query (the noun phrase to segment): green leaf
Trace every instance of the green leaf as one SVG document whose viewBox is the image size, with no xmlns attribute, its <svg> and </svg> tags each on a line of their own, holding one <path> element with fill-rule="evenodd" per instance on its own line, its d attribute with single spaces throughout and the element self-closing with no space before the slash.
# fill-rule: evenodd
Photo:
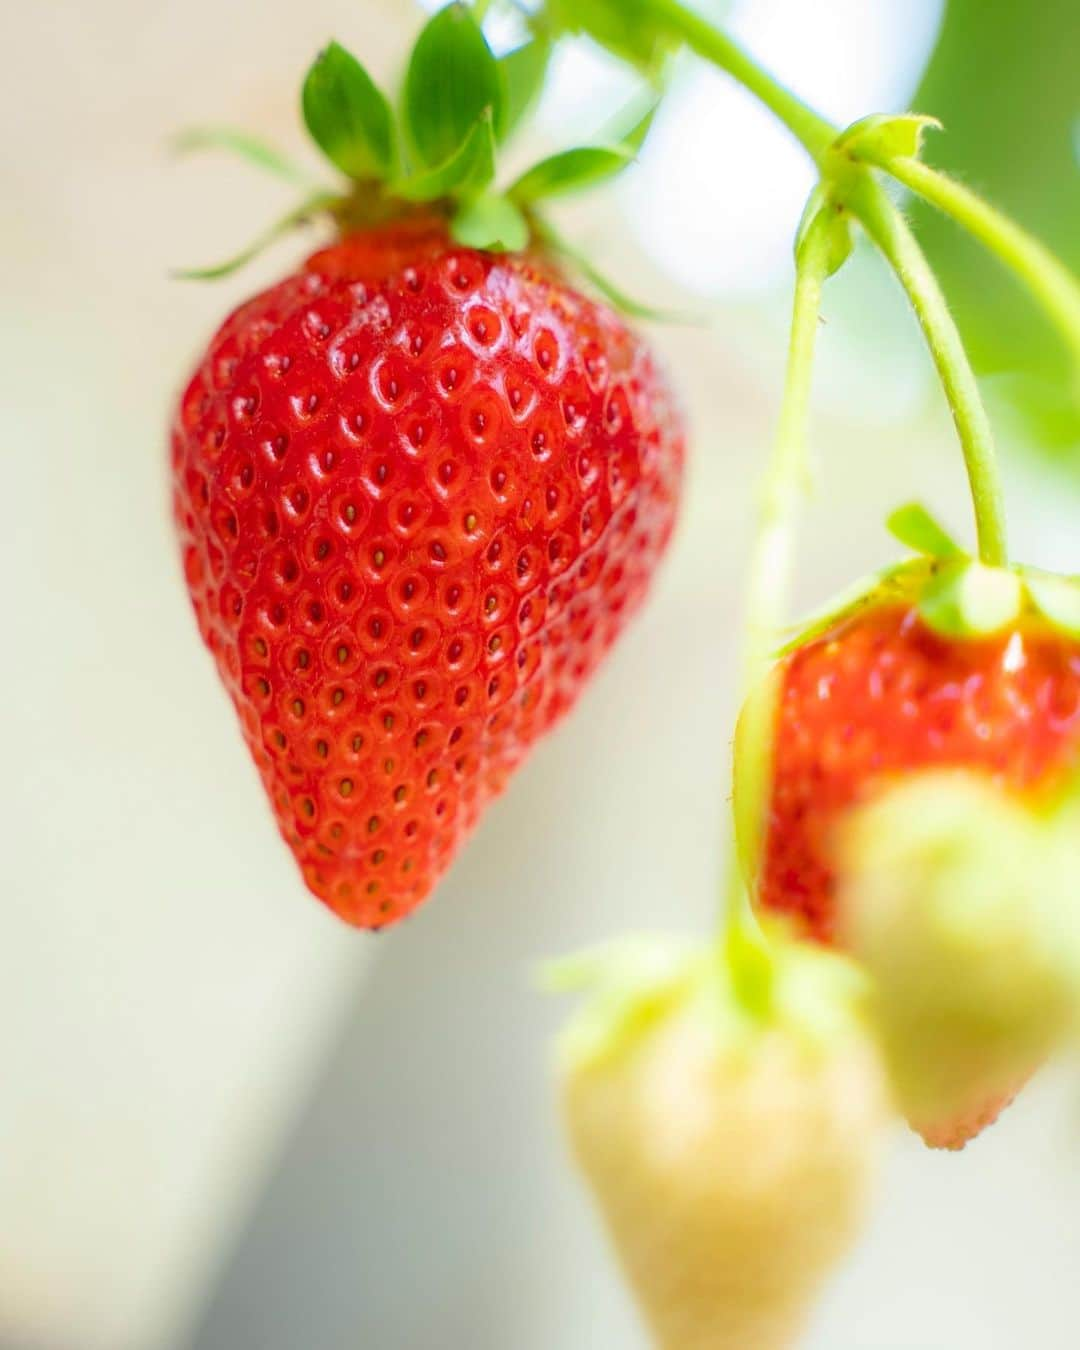
<svg viewBox="0 0 1080 1350">
<path fill-rule="evenodd" d="M 404 92 L 406 122 L 417 157 L 427 167 L 444 165 L 454 158 L 487 110 L 492 126 L 502 126 L 504 117 L 504 90 L 502 73 L 472 13 L 463 3 L 451 3 L 437 13 L 423 29 L 412 52 L 406 76 Z"/>
<path fill-rule="evenodd" d="M 827 276 L 832 276 L 841 268 L 851 254 L 854 245 L 849 215 L 840 210 L 823 187 L 818 184 L 811 193 L 797 228 L 794 246 L 794 256 L 799 259 L 811 230 L 822 223 L 827 232 L 826 241 L 828 250 L 827 265 Z"/>
<path fill-rule="evenodd" d="M 352 179 L 385 178 L 391 169 L 394 155 L 392 115 L 387 101 L 357 59 L 336 42 L 331 42 L 309 69 L 302 89 L 302 109 L 305 122 L 312 137 L 333 164 Z"/>
<path fill-rule="evenodd" d="M 269 145 L 241 130 L 228 127 L 209 126 L 191 128 L 179 134 L 172 142 L 173 151 L 180 154 L 206 150 L 224 150 L 245 160 L 254 166 L 296 183 L 309 184 L 311 180 L 305 171 Z"/>
<path fill-rule="evenodd" d="M 661 101 L 654 91 L 650 91 L 647 99 L 643 101 L 641 96 L 634 100 L 629 107 L 625 108 L 616 120 L 610 136 L 600 139 L 607 139 L 617 148 L 625 150 L 634 155 L 640 152 L 650 132 Z M 622 130 L 629 116 L 634 118 L 626 130 Z"/>
<path fill-rule="evenodd" d="M 895 509 L 887 519 L 887 529 L 902 544 L 913 551 L 935 559 L 948 559 L 962 554 L 962 550 L 955 540 L 921 503 L 912 502 Z"/>
<path fill-rule="evenodd" d="M 877 164 L 887 163 L 891 159 L 899 157 L 913 158 L 919 156 L 925 132 L 929 129 L 942 130 L 942 123 L 935 117 L 911 113 L 899 114 L 876 114 L 862 118 L 845 129 L 836 140 L 835 147 L 856 157 Z"/>
<path fill-rule="evenodd" d="M 187 280 L 214 280 L 231 274 L 253 259 L 275 240 L 298 226 L 306 223 L 319 214 L 332 211 L 342 201 L 338 195 L 324 192 L 319 192 L 311 195 L 260 235 L 253 243 L 239 253 L 219 264 L 204 268 L 180 269 L 171 273 L 175 278 Z"/>
<path fill-rule="evenodd" d="M 632 162 L 643 144 L 652 125 L 658 105 L 656 99 L 651 99 L 646 110 L 616 143 L 605 146 L 576 147 L 543 159 L 521 175 L 509 190 L 508 195 L 519 202 L 528 202 L 571 193 L 588 187 L 617 175 Z"/>
<path fill-rule="evenodd" d="M 472 248 L 501 252 L 519 252 L 527 246 L 530 232 L 527 220 L 521 211 L 503 195 L 484 194 L 470 200 L 461 207 L 451 221 L 451 235 L 459 243 Z"/>
<path fill-rule="evenodd" d="M 827 633 L 871 604 L 890 602 L 906 602 L 914 598 L 930 573 L 927 561 L 921 558 L 889 566 L 858 580 L 823 605 L 809 613 L 791 627 L 788 639 L 775 654 L 779 658 Z"/>
<path fill-rule="evenodd" d="M 537 35 L 528 42 L 511 51 L 498 60 L 498 64 L 504 92 L 501 116 L 496 126 L 497 140 L 506 140 L 519 125 L 536 100 L 542 88 L 550 58 L 552 47 L 547 36 Z"/>
<path fill-rule="evenodd" d="M 1076 579 L 1044 574 L 1025 572 L 1024 576 L 1027 592 L 1038 611 L 1056 628 L 1075 638 L 1080 639 L 1080 582 Z"/>
<path fill-rule="evenodd" d="M 540 161 L 522 175 L 509 189 L 508 195 L 516 201 L 525 203 L 577 191 L 612 177 L 623 170 L 633 160 L 633 152 L 629 150 L 599 147 L 581 147 L 556 154 Z"/>
<path fill-rule="evenodd" d="M 415 174 L 393 185 L 393 192 L 406 200 L 419 202 L 430 201 L 451 195 L 481 192 L 493 180 L 495 172 L 495 144 L 490 110 L 486 110 L 459 147 L 449 159 L 435 168 Z"/>
<path fill-rule="evenodd" d="M 926 624 L 940 634 L 957 637 L 974 637 L 990 635 L 1005 628 L 1019 616 L 1023 599 L 1023 588 L 1019 577 L 1010 570 L 988 567 L 971 559 L 945 567 L 928 582 L 919 599 L 919 612 Z"/>
<path fill-rule="evenodd" d="M 673 32 L 662 0 L 548 0 L 547 15 L 557 31 L 586 34 L 621 58 L 651 74 L 659 70 L 667 55 L 682 42 Z"/>
</svg>

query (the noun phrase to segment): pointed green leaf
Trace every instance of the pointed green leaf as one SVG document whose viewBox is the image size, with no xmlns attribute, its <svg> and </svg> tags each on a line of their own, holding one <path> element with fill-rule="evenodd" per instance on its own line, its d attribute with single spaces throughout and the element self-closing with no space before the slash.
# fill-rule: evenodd
<svg viewBox="0 0 1080 1350">
<path fill-rule="evenodd" d="M 556 154 L 540 161 L 522 175 L 510 188 L 508 194 L 513 200 L 525 203 L 570 193 L 612 177 L 623 170 L 633 160 L 633 152 L 619 148 L 581 147 Z"/>
<path fill-rule="evenodd" d="M 393 119 L 388 103 L 359 62 L 337 42 L 331 42 L 309 69 L 302 89 L 302 107 L 304 120 L 312 137 L 330 161 L 352 179 L 385 178 L 393 163 Z"/>
<path fill-rule="evenodd" d="M 451 221 L 451 235 L 458 242 L 468 247 L 499 252 L 519 252 L 527 246 L 530 232 L 527 220 L 521 211 L 503 195 L 485 194 L 467 201 L 458 211 Z"/>
<path fill-rule="evenodd" d="M 887 529 L 900 543 L 914 552 L 933 558 L 942 560 L 958 556 L 963 552 L 957 542 L 920 502 L 910 502 L 894 510 L 887 519 Z"/>
<path fill-rule="evenodd" d="M 650 73 L 657 71 L 666 57 L 682 41 L 670 16 L 670 5 L 663 0 L 548 0 L 545 11 L 557 31 L 586 34 L 621 58 Z"/>
<path fill-rule="evenodd" d="M 1072 637 L 1080 639 L 1080 580 L 1052 575 L 1036 575 L 1025 573 L 1025 582 L 1028 593 L 1036 608 L 1052 625 Z"/>
<path fill-rule="evenodd" d="M 625 133 L 618 138 L 618 146 L 635 155 L 641 150 L 651 130 L 659 105 L 659 99 L 651 96 L 643 113 L 639 116 Z"/>
<path fill-rule="evenodd" d="M 919 613 L 928 626 L 945 636 L 978 637 L 998 632 L 1017 619 L 1021 609 L 1023 590 L 1019 577 L 1011 571 L 986 566 L 976 561 L 966 560 L 945 566 L 928 583 L 919 599 Z"/>
<path fill-rule="evenodd" d="M 542 88 L 551 55 L 551 44 L 547 37 L 540 34 L 503 56 L 498 62 L 504 93 L 501 118 L 496 127 L 497 138 L 501 141 L 507 139 L 519 125 L 536 100 Z"/>
<path fill-rule="evenodd" d="M 942 129 L 942 125 L 937 118 L 912 113 L 872 115 L 859 120 L 844 130 L 835 142 L 835 147 L 858 159 L 877 164 L 885 164 L 893 158 L 913 158 L 919 155 L 925 133 L 928 129 Z"/>
<path fill-rule="evenodd" d="M 808 614 L 789 630 L 790 636 L 775 654 L 779 658 L 825 634 L 869 605 L 891 601 L 902 602 L 913 598 L 929 574 L 928 562 L 921 558 L 889 566 L 860 579 L 822 606 Z"/>
<path fill-rule="evenodd" d="M 495 147 L 491 114 L 489 109 L 481 117 L 452 156 L 444 163 L 432 169 L 420 172 L 393 185 L 393 192 L 407 200 L 417 202 L 430 201 L 456 194 L 479 193 L 492 182 L 495 172 Z"/>
<path fill-rule="evenodd" d="M 311 195 L 260 235 L 251 245 L 222 263 L 204 268 L 180 269 L 173 272 L 174 278 L 188 280 L 213 280 L 229 275 L 249 262 L 279 237 L 323 212 L 329 212 L 342 201 L 337 194 L 320 192 Z"/>
<path fill-rule="evenodd" d="M 171 143 L 175 153 L 184 154 L 197 151 L 221 149 L 238 156 L 253 165 L 288 181 L 305 184 L 311 183 L 309 175 L 274 148 L 241 130 L 228 127 L 209 126 L 191 128 L 179 134 Z"/>
<path fill-rule="evenodd" d="M 413 50 L 405 80 L 405 119 L 419 162 L 428 167 L 444 165 L 456 155 L 487 109 L 493 126 L 503 125 L 504 88 L 502 73 L 471 11 L 463 3 L 451 3 L 435 14 L 422 31 Z"/>
</svg>

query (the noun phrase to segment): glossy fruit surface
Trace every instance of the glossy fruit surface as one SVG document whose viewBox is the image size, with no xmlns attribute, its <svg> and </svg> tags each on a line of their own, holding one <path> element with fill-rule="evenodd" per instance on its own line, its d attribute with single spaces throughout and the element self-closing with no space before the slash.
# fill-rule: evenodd
<svg viewBox="0 0 1080 1350">
<path fill-rule="evenodd" d="M 453 246 L 437 221 L 421 219 L 350 237 L 314 255 L 302 270 L 238 308 L 215 336 L 180 401 L 172 436 L 174 503 L 186 578 L 200 627 L 231 695 L 281 828 L 311 889 L 350 923 L 377 928 L 410 912 L 435 885 L 489 800 L 502 789 L 534 741 L 566 712 L 641 600 L 673 528 L 683 460 L 682 428 L 648 350 L 611 311 L 572 291 L 542 257 L 484 254 Z"/>
<path fill-rule="evenodd" d="M 954 767 L 985 773 L 998 785 L 1021 794 L 1050 791 L 1076 763 L 1080 752 L 1080 644 L 1048 626 L 1029 622 L 1005 634 L 983 639 L 945 638 L 931 631 L 910 606 L 874 606 L 788 655 L 783 665 L 775 748 L 774 782 L 766 830 L 760 898 L 765 907 L 794 915 L 811 935 L 827 941 L 834 936 L 836 883 L 832 857 L 835 830 L 843 812 L 885 784 L 920 769 Z"/>
</svg>

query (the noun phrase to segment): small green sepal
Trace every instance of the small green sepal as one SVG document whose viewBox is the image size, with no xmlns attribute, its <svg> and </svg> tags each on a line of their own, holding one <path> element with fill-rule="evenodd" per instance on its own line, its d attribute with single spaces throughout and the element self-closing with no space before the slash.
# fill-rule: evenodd
<svg viewBox="0 0 1080 1350">
<path fill-rule="evenodd" d="M 587 997 L 560 1037 L 559 1056 L 564 1065 L 578 1069 L 591 1068 L 616 1055 L 649 1029 L 700 976 L 704 956 L 682 940 L 665 935 L 632 935 L 547 963 L 540 971 L 541 988 L 554 993 L 583 993 Z"/>
<path fill-rule="evenodd" d="M 823 228 L 826 232 L 827 261 L 827 276 L 832 276 L 841 268 L 851 254 L 854 245 L 849 215 L 819 183 L 812 192 L 805 207 L 797 229 L 793 253 L 798 262 L 801 257 L 812 229 Z"/>
<path fill-rule="evenodd" d="M 426 202 L 453 195 L 463 195 L 482 192 L 493 180 L 495 173 L 495 144 L 491 111 L 487 108 L 458 148 L 444 164 L 401 180 L 393 185 L 393 193 L 408 201 Z"/>
<path fill-rule="evenodd" d="M 457 1 L 438 11 L 423 29 L 413 49 L 404 83 L 404 120 L 418 165 L 433 170 L 454 160 L 486 115 L 492 129 L 504 125 L 505 77 L 469 7 Z"/>
<path fill-rule="evenodd" d="M 546 35 L 539 34 L 497 60 L 503 87 L 500 118 L 495 127 L 497 139 L 501 142 L 509 138 L 521 123 L 538 98 L 544 82 L 550 60 L 552 45 Z"/>
<path fill-rule="evenodd" d="M 383 180 L 391 172 L 395 155 L 393 121 L 389 104 L 359 61 L 337 42 L 331 42 L 319 55 L 309 70 L 303 85 L 301 100 L 304 121 L 313 139 L 330 161 L 348 177 L 355 180 Z"/>
<path fill-rule="evenodd" d="M 911 113 L 900 114 L 876 114 L 865 117 L 852 124 L 839 135 L 834 143 L 834 149 L 851 157 L 883 166 L 895 158 L 915 158 L 919 156 L 926 130 L 942 130 L 942 123 L 935 117 Z"/>
<path fill-rule="evenodd" d="M 589 187 L 614 176 L 623 170 L 632 160 L 633 154 L 620 148 L 580 147 L 556 154 L 541 161 L 525 172 L 509 189 L 508 195 L 517 202 L 526 203 L 566 194 Z"/>
<path fill-rule="evenodd" d="M 650 130 L 657 106 L 654 102 L 629 130 L 622 141 L 609 146 L 591 146 L 575 147 L 543 159 L 522 174 L 510 187 L 507 196 L 523 204 L 567 194 L 594 186 L 617 175 L 633 162 Z"/>
<path fill-rule="evenodd" d="M 938 560 L 951 559 L 962 555 L 963 551 L 957 542 L 924 505 L 918 502 L 910 502 L 894 510 L 887 519 L 887 528 L 896 540 L 914 552 Z"/>
<path fill-rule="evenodd" d="M 451 234 L 455 241 L 467 247 L 496 252 L 518 252 L 526 248 L 530 235 L 528 220 L 516 205 L 505 196 L 492 193 L 478 196 L 465 202 L 451 219 Z"/>
<path fill-rule="evenodd" d="M 1053 627 L 1080 641 L 1080 579 L 1035 572 L 1026 568 L 1022 573 L 1024 584 L 1029 597 L 1036 609 Z"/>
<path fill-rule="evenodd" d="M 272 225 L 243 250 L 222 263 L 202 268 L 178 269 L 172 274 L 175 278 L 185 280 L 216 280 L 232 274 L 252 260 L 279 237 L 323 214 L 330 215 L 343 204 L 340 195 L 322 192 L 311 195 Z"/>
<path fill-rule="evenodd" d="M 933 573 L 933 566 L 926 558 L 917 558 L 884 568 L 857 581 L 792 627 L 788 638 L 776 654 L 779 659 L 829 632 L 872 605 L 914 602 Z"/>
<path fill-rule="evenodd" d="M 1018 619 L 1021 613 L 1024 597 L 1023 585 L 1015 572 L 1001 568 L 989 567 L 970 559 L 960 559 L 943 566 L 924 587 L 918 602 L 919 615 L 928 626 L 943 636 L 956 637 L 981 637 L 1000 632 Z"/>
<path fill-rule="evenodd" d="M 556 31 L 587 35 L 617 56 L 628 61 L 649 75 L 656 75 L 673 49 L 680 44 L 680 39 L 673 31 L 662 0 L 548 0 L 546 12 Z"/>
<path fill-rule="evenodd" d="M 223 150 L 245 160 L 252 165 L 287 181 L 310 186 L 310 175 L 275 148 L 240 129 L 222 126 L 192 127 L 176 136 L 170 144 L 177 155 L 208 150 Z"/>
</svg>

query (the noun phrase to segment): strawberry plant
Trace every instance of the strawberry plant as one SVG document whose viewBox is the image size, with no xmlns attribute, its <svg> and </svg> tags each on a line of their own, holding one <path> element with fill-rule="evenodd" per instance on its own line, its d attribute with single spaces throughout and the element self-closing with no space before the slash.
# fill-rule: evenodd
<svg viewBox="0 0 1080 1350">
<path fill-rule="evenodd" d="M 224 320 L 179 399 L 172 435 L 175 516 L 191 600 L 282 830 L 309 888 L 351 924 L 377 929 L 408 914 L 432 892 L 461 844 L 536 741 L 569 709 L 646 594 L 676 522 L 685 445 L 674 396 L 630 318 L 646 314 L 551 225 L 545 203 L 619 174 L 647 137 L 669 57 L 684 48 L 743 84 L 795 135 L 815 164 L 818 179 L 795 235 L 795 288 L 786 382 L 749 576 L 730 853 L 720 933 L 705 943 L 630 938 L 554 965 L 551 983 L 588 994 L 564 1041 L 560 1073 L 570 1138 L 658 1344 L 675 1348 L 791 1345 L 822 1282 L 857 1236 L 890 1103 L 934 1146 L 960 1147 L 989 1122 L 1074 1028 L 1080 1003 L 1080 930 L 1072 894 L 1080 860 L 1074 813 L 1080 770 L 1080 583 L 1012 560 L 990 419 L 946 297 L 888 183 L 900 183 L 965 231 L 1022 284 L 1063 342 L 1066 404 L 1080 391 L 1080 283 L 1041 242 L 921 156 L 933 119 L 912 113 L 831 126 L 703 16 L 676 0 L 550 0 L 519 10 L 527 39 L 498 57 L 483 32 L 487 4 L 448 3 L 421 29 L 393 104 L 345 47 L 332 42 L 308 70 L 300 103 L 312 139 L 344 182 L 316 190 L 238 258 L 188 275 L 211 278 L 243 264 L 267 239 L 314 217 L 331 224 L 334 240 Z M 815 337 L 826 282 L 846 264 L 856 230 L 867 235 L 910 298 L 951 412 L 971 488 L 975 543 L 966 549 L 918 503 L 899 507 L 888 524 L 908 554 L 793 628 L 786 609 L 802 485 Z M 502 173 L 498 151 L 529 114 L 555 43 L 584 33 L 642 74 L 642 100 L 613 138 L 561 150 L 513 177 Z M 280 155 L 242 133 L 189 135 L 298 178 Z"/>
</svg>

